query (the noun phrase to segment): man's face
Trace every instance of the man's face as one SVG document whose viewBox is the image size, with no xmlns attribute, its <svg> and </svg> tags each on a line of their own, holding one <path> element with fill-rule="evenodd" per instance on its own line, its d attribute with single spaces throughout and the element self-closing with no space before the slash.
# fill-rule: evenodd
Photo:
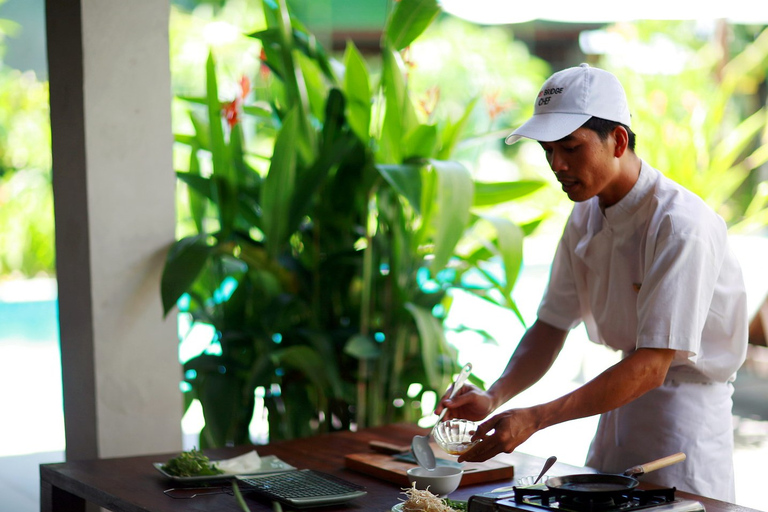
<svg viewBox="0 0 768 512">
<path fill-rule="evenodd" d="M 565 138 L 552 142 L 539 142 L 544 150 L 549 164 L 562 186 L 562 189 L 573 202 L 581 202 L 598 195 L 602 206 L 607 207 L 619 201 L 627 191 L 620 172 L 619 160 L 616 156 L 616 141 L 612 133 L 604 141 L 592 130 L 581 127 Z"/>
</svg>

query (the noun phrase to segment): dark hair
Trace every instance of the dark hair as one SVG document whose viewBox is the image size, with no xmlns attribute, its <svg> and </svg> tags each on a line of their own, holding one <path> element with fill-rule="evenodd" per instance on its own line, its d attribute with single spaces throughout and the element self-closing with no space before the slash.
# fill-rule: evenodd
<svg viewBox="0 0 768 512">
<path fill-rule="evenodd" d="M 583 124 L 582 127 L 587 128 L 597 133 L 601 140 L 605 140 L 609 134 L 618 126 L 623 126 L 626 130 L 628 134 L 628 148 L 634 152 L 635 148 L 636 136 L 634 132 L 627 126 L 621 123 L 611 121 L 596 117 L 591 117 L 588 121 Z"/>
</svg>

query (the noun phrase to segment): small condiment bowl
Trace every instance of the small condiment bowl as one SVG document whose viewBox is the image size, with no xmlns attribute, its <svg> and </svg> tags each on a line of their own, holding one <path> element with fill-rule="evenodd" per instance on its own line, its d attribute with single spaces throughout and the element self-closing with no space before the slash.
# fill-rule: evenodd
<svg viewBox="0 0 768 512">
<path fill-rule="evenodd" d="M 436 425 L 432 433 L 434 439 L 438 446 L 451 455 L 461 455 L 475 444 L 471 439 L 477 428 L 478 423 L 464 419 L 452 419 L 442 422 Z"/>
<path fill-rule="evenodd" d="M 437 466 L 434 470 L 430 470 L 420 467 L 411 468 L 407 470 L 407 476 L 412 485 L 415 483 L 415 487 L 420 490 L 428 490 L 433 494 L 444 497 L 457 489 L 461 481 L 463 474 L 463 469 L 452 466 Z"/>
</svg>

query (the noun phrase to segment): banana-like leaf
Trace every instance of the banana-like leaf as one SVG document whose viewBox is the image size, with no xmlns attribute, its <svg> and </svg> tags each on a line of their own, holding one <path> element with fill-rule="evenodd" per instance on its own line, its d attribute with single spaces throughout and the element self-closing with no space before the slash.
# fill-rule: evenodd
<svg viewBox="0 0 768 512">
<path fill-rule="evenodd" d="M 294 57 L 300 68 L 305 88 L 306 87 L 309 110 L 314 118 L 322 120 L 324 112 L 326 95 L 329 88 L 324 80 L 322 73 L 315 61 L 307 57 L 302 52 L 295 52 Z"/>
<path fill-rule="evenodd" d="M 421 354 L 429 386 L 433 389 L 437 390 L 442 388 L 443 376 L 438 370 L 438 365 L 434 363 L 440 360 L 443 353 L 443 349 L 447 344 L 443 327 L 439 320 L 429 311 L 413 303 L 406 303 L 405 307 L 415 321 L 419 335 Z"/>
<path fill-rule="evenodd" d="M 423 165 L 411 164 L 404 164 L 402 165 L 376 165 L 377 170 L 392 187 L 403 197 L 407 199 L 411 206 L 417 214 L 421 213 L 422 192 L 421 171 Z"/>
<path fill-rule="evenodd" d="M 207 101 L 208 117 L 208 124 L 213 165 L 213 173 L 228 179 L 232 178 L 230 166 L 228 164 L 228 149 L 224 139 L 222 123 L 222 106 L 218 96 L 218 87 L 216 75 L 215 60 L 212 52 L 210 52 L 206 64 Z"/>
<path fill-rule="evenodd" d="M 450 160 L 461 139 L 461 136 L 478 99 L 473 99 L 466 107 L 463 114 L 459 120 L 454 123 L 448 122 L 442 132 L 440 144 L 440 149 L 436 157 L 441 160 Z"/>
<path fill-rule="evenodd" d="M 754 139 L 754 138 L 766 125 L 766 109 L 762 108 L 743 121 L 722 141 L 714 148 L 710 167 L 716 172 L 720 172 L 731 167 L 734 163 Z"/>
<path fill-rule="evenodd" d="M 323 47 L 318 42 L 314 35 L 296 18 L 291 16 L 292 37 L 295 47 L 308 57 L 316 62 L 326 77 L 335 85 L 336 77 L 328 57 Z M 276 27 L 281 14 L 280 6 L 274 1 L 263 1 L 265 17 L 270 28 L 257 32 L 249 34 L 249 37 L 261 40 L 266 51 L 278 45 L 281 37 Z"/>
<path fill-rule="evenodd" d="M 332 367 L 328 365 L 326 360 L 314 349 L 306 345 L 295 345 L 273 353 L 273 357 L 280 365 L 300 371 L 308 380 L 314 384 L 318 392 L 324 394 L 326 390 L 330 390 L 333 397 L 343 397 L 343 391 L 340 378 L 327 370 Z"/>
<path fill-rule="evenodd" d="M 754 41 L 743 50 L 736 55 L 723 67 L 722 72 L 723 77 L 722 84 L 723 92 L 730 96 L 736 88 L 746 80 L 753 80 L 757 85 L 765 80 L 765 62 L 768 57 L 768 30 L 763 30 Z"/>
<path fill-rule="evenodd" d="M 406 155 L 403 154 L 402 145 L 404 134 L 416 128 L 418 122 L 415 110 L 405 84 L 402 60 L 399 54 L 391 49 L 383 49 L 382 85 L 386 102 L 383 124 L 380 129 L 380 134 L 379 146 L 377 150 L 377 162 L 386 164 L 401 163 Z"/>
<path fill-rule="evenodd" d="M 207 244 L 205 234 L 180 239 L 172 245 L 167 255 L 165 264 L 161 278 L 161 293 L 164 315 L 168 314 L 182 295 L 189 290 L 215 249 Z"/>
<path fill-rule="evenodd" d="M 435 154 L 438 141 L 438 131 L 436 125 L 427 125 L 419 124 L 417 127 L 406 134 L 403 141 L 403 155 L 406 160 L 416 158 L 428 158 Z"/>
<path fill-rule="evenodd" d="M 234 439 L 238 436 L 247 435 L 247 428 L 245 433 L 237 432 L 237 418 L 242 412 L 242 382 L 233 375 L 234 372 L 221 373 L 217 372 L 206 372 L 197 385 L 198 389 L 198 396 L 202 404 L 205 422 L 205 431 L 200 437 L 205 439 L 209 446 L 223 446 L 230 442 L 245 442 L 245 439 Z"/>
<path fill-rule="evenodd" d="M 505 283 L 503 291 L 505 296 L 510 296 L 522 265 L 523 257 L 523 240 L 524 236 L 520 227 L 507 219 L 496 216 L 480 216 L 486 221 L 493 225 L 497 233 L 497 242 L 500 256 L 502 260 L 505 274 Z"/>
<path fill-rule="evenodd" d="M 745 211 L 745 217 L 748 217 L 756 215 L 768 208 L 768 181 L 763 181 L 758 186 L 755 195 Z"/>
<path fill-rule="evenodd" d="M 431 166 L 437 174 L 438 180 L 435 200 L 436 208 L 436 217 L 431 220 L 436 229 L 434 236 L 434 257 L 430 266 L 435 273 L 447 265 L 470 220 L 470 211 L 474 194 L 474 183 L 468 170 L 461 163 L 454 161 L 448 161 L 430 160 Z"/>
<path fill-rule="evenodd" d="M 352 129 L 361 141 L 367 142 L 370 137 L 369 133 L 371 122 L 371 87 L 367 67 L 364 59 L 352 42 L 348 42 L 344 57 L 345 66 L 344 85 L 344 92 L 347 99 L 347 118 Z"/>
<path fill-rule="evenodd" d="M 475 188 L 473 202 L 473 206 L 477 207 L 492 206 L 515 200 L 530 194 L 545 186 L 547 182 L 535 180 L 522 180 L 514 182 L 481 182 L 475 181 Z"/>
<path fill-rule="evenodd" d="M 727 200 L 745 180 L 753 169 L 735 164 L 744 152 L 755 139 L 755 138 L 766 125 L 766 109 L 762 108 L 741 123 L 719 144 L 714 148 L 709 170 L 709 174 L 716 175 L 721 179 L 712 182 L 707 195 L 712 204 L 721 204 Z"/>
<path fill-rule="evenodd" d="M 260 202 L 262 207 L 263 228 L 266 238 L 267 249 L 270 255 L 276 256 L 289 237 L 290 233 L 288 221 L 291 217 L 290 213 L 296 180 L 296 140 L 298 136 L 299 124 L 299 111 L 295 108 L 290 110 L 284 121 L 276 141 L 269 171 L 262 186 Z"/>
<path fill-rule="evenodd" d="M 340 165 L 349 155 L 360 142 L 354 136 L 346 130 L 344 113 L 345 109 L 344 95 L 337 89 L 330 89 L 326 105 L 322 144 L 316 159 L 312 166 L 301 173 L 297 178 L 291 211 L 289 226 L 298 226 L 300 221 L 307 213 L 312 204 L 312 198 L 315 197 L 331 171 Z"/>
<path fill-rule="evenodd" d="M 190 213 L 198 233 L 204 233 L 204 227 L 203 222 L 207 206 L 207 199 L 210 199 L 210 195 L 200 195 L 199 189 L 196 194 L 193 186 L 188 191 L 188 198 L 190 209 Z M 199 180 L 203 179 L 200 173 L 200 164 L 198 156 L 197 146 L 193 145 L 190 152 L 189 167 L 189 172 L 184 174 L 188 174 L 191 179 L 193 177 Z M 210 194 L 210 185 L 208 188 L 208 194 Z"/>
<path fill-rule="evenodd" d="M 436 0 L 401 0 L 396 2 L 394 10 L 389 18 L 384 31 L 387 40 L 395 50 L 402 50 L 412 43 L 428 27 L 442 10 Z"/>
<path fill-rule="evenodd" d="M 343 352 L 357 359 L 365 359 L 369 360 L 376 359 L 381 355 L 381 350 L 374 340 L 367 336 L 360 334 L 356 334 L 349 339 L 345 345 Z"/>
<path fill-rule="evenodd" d="M 263 0 L 263 4 L 265 16 L 268 26 L 267 30 L 251 35 L 263 41 L 262 49 L 267 57 L 266 65 L 275 70 L 278 77 L 283 82 L 285 97 L 284 104 L 299 111 L 298 121 L 301 135 L 295 141 L 303 163 L 307 164 L 311 161 L 316 135 L 311 125 L 311 110 L 306 78 L 299 62 L 301 50 L 294 35 L 293 22 L 285 0 Z"/>
</svg>

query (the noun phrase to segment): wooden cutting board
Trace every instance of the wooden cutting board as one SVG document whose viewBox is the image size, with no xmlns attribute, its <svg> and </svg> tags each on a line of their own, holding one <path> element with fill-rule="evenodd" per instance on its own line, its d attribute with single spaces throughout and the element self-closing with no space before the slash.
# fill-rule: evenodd
<svg viewBox="0 0 768 512">
<path fill-rule="evenodd" d="M 345 456 L 345 467 L 364 473 L 379 479 L 391 482 L 403 487 L 410 487 L 406 471 L 416 466 L 415 463 L 399 460 L 389 453 L 378 453 L 370 450 L 370 452 L 349 454 Z M 513 478 L 514 474 L 514 466 L 496 461 L 491 460 L 480 463 L 467 462 L 462 464 L 464 471 L 460 486 L 462 486 Z M 442 450 L 436 445 L 432 448 L 438 459 L 442 458 L 437 456 Z M 456 457 L 450 458 L 446 455 L 445 460 L 454 462 Z"/>
</svg>

